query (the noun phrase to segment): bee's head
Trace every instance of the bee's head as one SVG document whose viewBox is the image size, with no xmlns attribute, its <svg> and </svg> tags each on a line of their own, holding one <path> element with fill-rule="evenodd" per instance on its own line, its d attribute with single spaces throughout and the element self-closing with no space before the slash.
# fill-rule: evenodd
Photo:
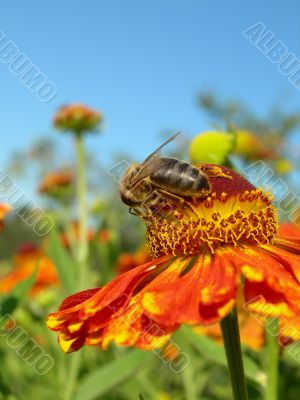
<svg viewBox="0 0 300 400">
<path fill-rule="evenodd" d="M 140 164 L 136 163 L 133 163 L 129 165 L 121 179 L 120 184 L 120 186 L 123 186 L 127 188 L 125 189 L 130 189 L 130 188 L 134 182 L 135 177 L 136 177 L 139 172 L 141 167 Z"/>
<path fill-rule="evenodd" d="M 140 203 L 141 201 L 139 196 L 141 187 L 140 182 L 136 186 L 135 180 L 141 168 L 141 165 L 136 163 L 132 163 L 127 169 L 121 179 L 119 187 L 119 191 L 122 202 L 131 207 Z"/>
</svg>

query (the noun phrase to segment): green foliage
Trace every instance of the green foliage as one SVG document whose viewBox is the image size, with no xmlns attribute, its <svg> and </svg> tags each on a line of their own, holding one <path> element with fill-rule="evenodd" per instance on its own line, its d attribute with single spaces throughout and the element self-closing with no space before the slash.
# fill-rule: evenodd
<svg viewBox="0 0 300 400">
<path fill-rule="evenodd" d="M 94 400 L 98 398 L 98 396 L 103 395 L 118 386 L 125 380 L 133 376 L 137 369 L 141 367 L 146 362 L 149 357 L 149 353 L 138 350 L 133 350 L 115 360 L 97 369 L 88 375 L 83 381 L 79 383 L 76 395 L 75 400 Z"/>
<path fill-rule="evenodd" d="M 71 258 L 68 252 L 64 248 L 59 238 L 59 235 L 55 227 L 49 235 L 48 254 L 52 260 L 57 269 L 63 287 L 68 294 L 71 294 L 75 290 L 77 286 L 76 281 L 76 267 L 75 263 Z"/>
<path fill-rule="evenodd" d="M 41 243 L 41 239 L 34 233 L 32 229 L 28 226 L 12 211 L 10 215 L 6 218 L 5 223 L 5 229 L 1 232 L 0 237 L 0 260 L 6 260 L 10 258 L 18 252 L 20 245 L 27 243 L 32 243 L 38 245 Z M 27 212 L 30 212 L 29 208 Z"/>
</svg>

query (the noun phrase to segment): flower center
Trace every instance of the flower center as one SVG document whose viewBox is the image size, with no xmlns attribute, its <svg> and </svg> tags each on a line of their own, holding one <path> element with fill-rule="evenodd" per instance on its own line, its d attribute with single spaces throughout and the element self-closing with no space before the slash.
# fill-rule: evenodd
<svg viewBox="0 0 300 400">
<path fill-rule="evenodd" d="M 147 211 L 141 217 L 146 221 L 149 250 L 154 257 L 171 254 L 180 255 L 197 254 L 208 248 L 212 253 L 217 247 L 227 245 L 237 246 L 243 244 L 250 245 L 269 244 L 278 235 L 278 224 L 277 213 L 271 202 L 270 196 L 257 189 L 239 174 L 225 167 L 219 167 L 221 174 L 209 178 L 212 190 L 209 196 L 205 198 L 181 199 L 170 199 L 163 194 L 155 206 L 147 207 Z M 207 170 L 218 167 L 206 165 L 198 168 Z"/>
</svg>

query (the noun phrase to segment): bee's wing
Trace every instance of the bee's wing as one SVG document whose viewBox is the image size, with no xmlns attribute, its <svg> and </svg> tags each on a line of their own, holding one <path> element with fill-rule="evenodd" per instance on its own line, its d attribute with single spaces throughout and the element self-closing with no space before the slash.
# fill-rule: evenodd
<svg viewBox="0 0 300 400">
<path fill-rule="evenodd" d="M 162 144 L 152 153 L 145 159 L 141 165 L 140 171 L 138 173 L 135 178 L 132 182 L 131 187 L 135 186 L 137 184 L 143 179 L 150 175 L 157 170 L 159 164 L 160 154 L 160 150 L 170 142 L 174 140 L 181 132 L 178 132 L 168 139 Z"/>
<path fill-rule="evenodd" d="M 152 153 L 146 158 L 142 164 L 142 167 L 145 164 L 155 156 L 158 155 L 159 157 L 160 153 L 160 150 L 164 147 L 169 143 L 175 139 L 181 132 L 178 132 L 172 136 L 163 143 Z"/>
</svg>

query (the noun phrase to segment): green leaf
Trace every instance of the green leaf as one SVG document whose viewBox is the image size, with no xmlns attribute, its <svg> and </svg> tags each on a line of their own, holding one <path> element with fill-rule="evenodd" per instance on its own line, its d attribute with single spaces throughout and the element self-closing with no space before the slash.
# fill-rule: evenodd
<svg viewBox="0 0 300 400">
<path fill-rule="evenodd" d="M 204 374 L 201 374 L 200 381 L 199 378 L 195 380 L 196 375 L 196 371 L 200 369 L 197 361 L 200 359 L 196 355 L 191 343 L 182 329 L 178 329 L 175 333 L 172 338 L 180 348 L 180 352 L 186 353 L 189 358 L 189 362 L 184 370 L 182 371 L 181 376 L 184 390 L 186 398 L 190 400 L 194 400 L 198 399 L 203 389 L 208 377 Z"/>
<path fill-rule="evenodd" d="M 150 357 L 149 353 L 138 350 L 132 350 L 123 356 L 101 367 L 88 375 L 79 385 L 75 399 L 76 400 L 93 400 L 104 394 L 118 385 L 119 385 L 125 380 L 131 377 L 139 366 L 143 363 Z"/>
<path fill-rule="evenodd" d="M 31 275 L 27 278 L 18 284 L 9 294 L 2 297 L 1 299 L 1 303 L 2 307 L 1 306 L 0 313 L 1 315 L 10 314 L 14 312 L 20 302 L 27 293 L 29 289 L 33 286 L 36 280 L 38 269 L 38 264 L 37 266 Z"/>
<path fill-rule="evenodd" d="M 201 335 L 195 332 L 191 329 L 187 327 L 182 327 L 182 329 L 187 336 L 187 337 L 194 346 L 201 354 L 204 358 L 208 360 L 224 366 L 227 368 L 227 362 L 225 352 L 223 347 L 219 345 L 212 339 L 206 336 Z M 260 368 L 252 359 L 244 354 L 243 357 L 245 372 L 245 374 L 248 378 L 261 385 L 264 386 L 266 377 L 264 372 Z"/>
<path fill-rule="evenodd" d="M 67 252 L 62 245 L 57 230 L 53 229 L 49 236 L 48 255 L 52 260 L 56 267 L 61 281 L 64 288 L 68 294 L 73 293 L 76 289 L 76 267 L 75 263 Z"/>
</svg>

